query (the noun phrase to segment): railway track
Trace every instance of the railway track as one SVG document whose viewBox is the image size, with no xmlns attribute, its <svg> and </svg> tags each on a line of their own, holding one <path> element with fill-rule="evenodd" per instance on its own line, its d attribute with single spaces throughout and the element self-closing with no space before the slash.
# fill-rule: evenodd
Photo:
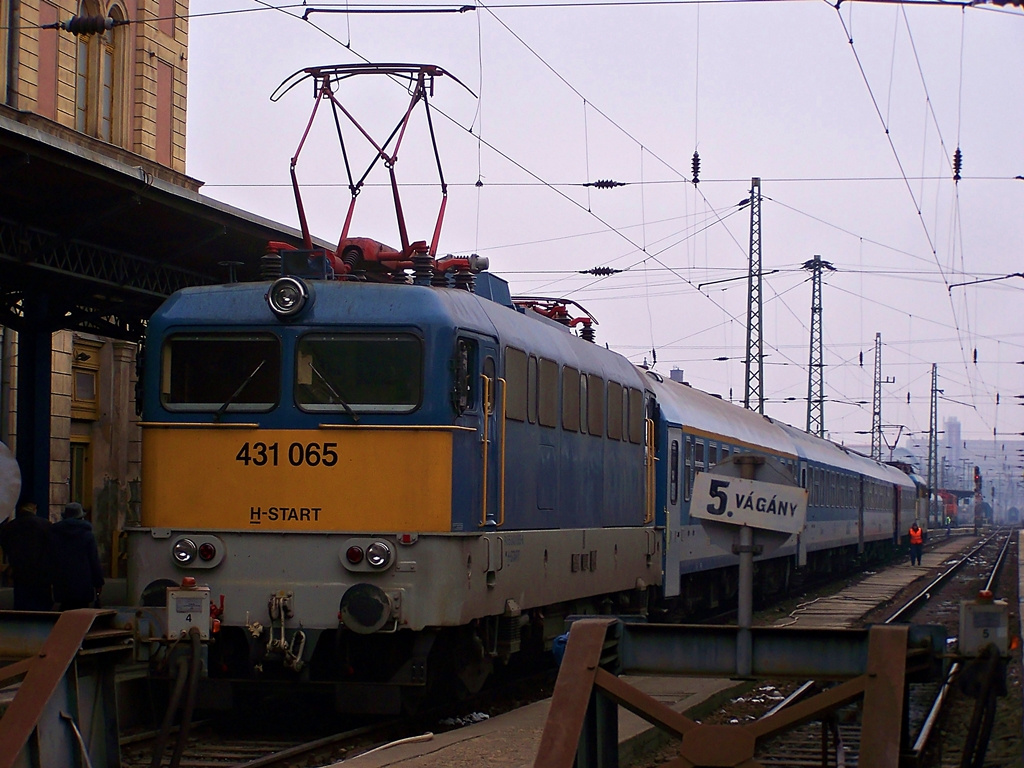
<svg viewBox="0 0 1024 768">
<path fill-rule="evenodd" d="M 1021 765 L 1021 738 L 1020 657 L 1010 669 L 1010 696 L 999 699 L 994 714 L 991 740 L 981 732 L 975 701 L 959 692 L 956 684 L 965 667 L 962 663 L 951 664 L 949 678 L 942 684 L 910 683 L 908 717 L 913 738 L 903 751 L 916 765 L 943 768 L 1015 766 Z M 1015 602 L 1017 587 L 1016 569 L 1004 568 L 1011 542 L 1016 537 L 997 530 L 955 561 L 947 562 L 921 586 L 906 590 L 890 605 L 874 607 L 848 626 L 903 622 L 944 625 L 951 639 L 958 635 L 960 600 L 973 599 L 984 588 Z M 763 765 L 778 768 L 858 766 L 860 737 L 859 708 L 855 704 L 839 711 L 833 719 L 799 727 L 767 743 L 756 757 Z M 799 686 L 781 683 L 779 688 L 790 691 L 790 696 L 771 710 L 737 713 L 734 707 L 712 717 L 726 722 L 765 716 L 807 697 L 821 689 L 811 680 Z M 870 591 L 856 591 L 844 601 L 855 606 L 870 605 Z M 644 765 L 658 765 L 658 758 Z M 964 763 L 965 744 L 970 746 Z"/>
</svg>

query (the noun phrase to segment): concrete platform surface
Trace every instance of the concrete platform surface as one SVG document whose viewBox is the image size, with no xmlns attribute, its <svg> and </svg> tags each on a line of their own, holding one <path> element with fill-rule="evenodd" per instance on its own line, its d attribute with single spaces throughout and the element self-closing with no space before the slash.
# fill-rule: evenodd
<svg viewBox="0 0 1024 768">
<path fill-rule="evenodd" d="M 412 768 L 527 768 L 533 764 L 550 706 L 550 698 L 523 708 L 458 729 L 433 735 L 425 740 L 382 748 L 335 763 L 330 768 L 384 768 L 388 766 Z M 750 688 L 751 683 L 717 679 L 624 676 L 624 680 L 677 711 L 699 718 L 695 711 L 706 705 L 712 708 Z M 658 730 L 641 718 L 619 707 L 620 757 L 640 750 L 658 738 Z"/>
</svg>

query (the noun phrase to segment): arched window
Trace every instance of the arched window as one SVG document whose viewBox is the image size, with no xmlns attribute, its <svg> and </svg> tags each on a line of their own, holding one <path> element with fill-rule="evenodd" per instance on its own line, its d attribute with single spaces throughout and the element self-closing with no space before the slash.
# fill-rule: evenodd
<svg viewBox="0 0 1024 768">
<path fill-rule="evenodd" d="M 77 38 L 75 129 L 94 136 L 106 142 L 123 145 L 123 135 L 122 120 L 125 83 L 125 26 L 116 26 L 100 35 L 82 35 Z M 103 15 L 120 22 L 126 18 L 123 9 L 115 2 L 104 14 L 97 0 L 83 0 L 79 6 L 79 15 Z"/>
</svg>

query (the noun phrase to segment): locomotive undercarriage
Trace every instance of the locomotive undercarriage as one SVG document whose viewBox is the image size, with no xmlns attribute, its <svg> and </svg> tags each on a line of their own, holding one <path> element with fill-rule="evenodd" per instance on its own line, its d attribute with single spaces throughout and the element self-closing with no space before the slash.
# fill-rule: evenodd
<svg viewBox="0 0 1024 768">
<path fill-rule="evenodd" d="M 387 634 L 361 635 L 342 628 L 304 631 L 305 641 L 312 649 L 307 662 L 296 669 L 282 650 L 269 650 L 265 637 L 255 637 L 243 627 L 224 627 L 209 649 L 208 666 L 210 673 L 202 700 L 209 709 L 234 709 L 262 683 L 288 682 L 288 687 L 333 688 L 334 708 L 340 714 L 386 714 L 415 711 L 428 702 L 455 701 L 479 692 L 495 670 L 511 663 L 529 665 L 544 663 L 544 652 L 551 649 L 553 639 L 565 632 L 565 619 L 572 615 L 643 615 L 647 612 L 648 589 L 589 598 L 525 611 L 517 616 L 487 616 L 467 626 L 429 629 L 417 633 L 405 630 Z"/>
</svg>

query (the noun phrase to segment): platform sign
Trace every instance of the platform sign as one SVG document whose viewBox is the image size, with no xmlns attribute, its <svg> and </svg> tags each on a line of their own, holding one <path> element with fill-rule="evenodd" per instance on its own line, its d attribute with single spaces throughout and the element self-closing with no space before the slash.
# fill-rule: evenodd
<svg viewBox="0 0 1024 768">
<path fill-rule="evenodd" d="M 776 531 L 789 534 L 801 532 L 805 525 L 808 493 L 802 488 L 734 477 L 718 476 L 706 473 L 698 473 L 695 478 L 690 510 L 690 517 L 735 525 L 745 525 L 758 529 Z"/>
</svg>

